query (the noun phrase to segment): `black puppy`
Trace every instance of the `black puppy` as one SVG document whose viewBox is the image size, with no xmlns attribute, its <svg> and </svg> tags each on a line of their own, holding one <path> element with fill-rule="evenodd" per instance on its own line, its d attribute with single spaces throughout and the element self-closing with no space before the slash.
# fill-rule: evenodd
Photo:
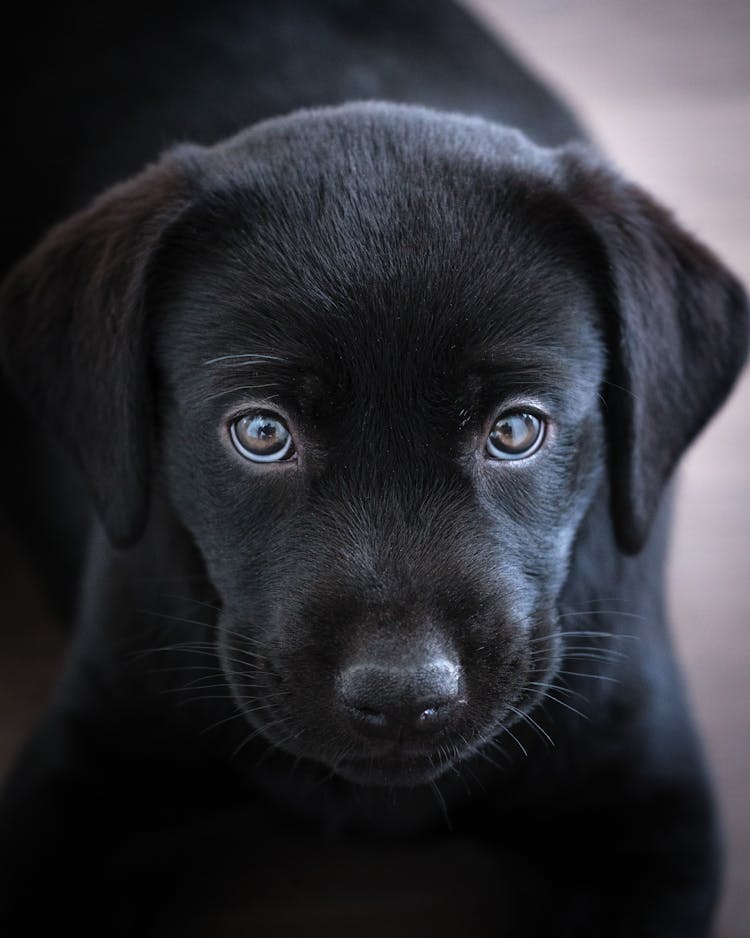
<svg viewBox="0 0 750 938">
<path fill-rule="evenodd" d="M 89 487 L 101 524 L 92 530 L 75 640 L 55 702 L 10 779 L 0 817 L 0 918 L 9 934 L 44 934 L 62 921 L 85 934 L 262 934 L 705 936 L 715 895 L 717 859 L 714 811 L 665 632 L 661 580 L 667 510 L 663 491 L 678 457 L 725 397 L 745 357 L 748 307 L 739 284 L 659 207 L 579 143 L 546 150 L 518 131 L 483 119 L 394 104 L 364 103 L 308 110 L 262 122 L 216 146 L 182 145 L 55 228 L 9 273 L 2 290 L 2 346 L 7 373 L 20 394 L 68 447 Z M 522 72 L 448 4 L 424 4 L 406 13 L 386 4 L 297 4 L 268 9 L 229 4 L 253 42 L 312 61 L 315 71 L 247 60 L 243 77 L 267 114 L 310 102 L 308 75 L 331 103 L 361 92 L 346 59 L 361 61 L 374 94 L 454 105 L 502 118 L 518 106 L 508 89 L 526 89 L 527 131 L 554 144 L 573 128 Z M 472 66 L 445 67 L 432 83 L 428 64 L 464 47 L 478 49 Z M 215 124 L 205 99 L 198 110 L 196 137 L 210 136 Z M 217 68 L 215 83 L 231 97 L 237 77 Z M 285 92 L 263 97 L 264 82 L 277 73 Z"/>
</svg>

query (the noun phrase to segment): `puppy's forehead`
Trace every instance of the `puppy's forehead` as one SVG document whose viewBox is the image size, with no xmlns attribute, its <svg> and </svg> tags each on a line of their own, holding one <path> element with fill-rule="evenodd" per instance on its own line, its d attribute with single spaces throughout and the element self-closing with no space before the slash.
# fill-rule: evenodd
<svg viewBox="0 0 750 938">
<path fill-rule="evenodd" d="M 576 242 L 576 220 L 552 189 L 542 153 L 515 133 L 466 119 L 401 120 L 366 109 L 347 120 L 316 119 L 309 115 L 255 130 L 218 153 L 213 178 L 208 171 L 205 191 L 171 240 L 167 319 L 182 326 L 170 331 L 170 341 L 185 346 L 168 358 L 188 376 L 201 362 L 217 360 L 241 366 L 243 355 L 255 355 L 254 365 L 273 369 L 274 360 L 309 378 L 306 387 L 338 381 L 343 373 L 356 386 L 358 376 L 371 387 L 371 373 L 386 374 L 397 384 L 405 365 L 436 376 L 486 363 L 516 363 L 540 373 L 552 366 L 572 374 L 591 367 L 590 351 L 580 337 L 594 331 L 593 300 Z"/>
</svg>

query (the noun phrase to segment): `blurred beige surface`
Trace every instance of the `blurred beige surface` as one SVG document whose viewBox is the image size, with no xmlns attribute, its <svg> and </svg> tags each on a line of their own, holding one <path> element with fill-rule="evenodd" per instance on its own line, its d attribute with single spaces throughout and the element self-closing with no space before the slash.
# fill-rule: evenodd
<svg viewBox="0 0 750 938">
<path fill-rule="evenodd" d="M 608 153 L 629 174 L 677 210 L 678 217 L 750 281 L 750 0 L 481 0 L 466 0 L 467 5 L 497 25 L 544 77 L 561 90 Z M 676 636 L 720 791 L 729 844 L 726 893 L 715 938 L 746 938 L 750 933 L 750 681 L 750 544 L 750 421 L 750 380 L 747 376 L 727 408 L 704 434 L 683 465 L 671 571 L 671 604 Z M 0 683 L 0 775 L 45 699 L 64 641 L 33 600 L 33 589 L 16 557 L 4 553 L 0 538 L 4 606 L 18 611 L 18 618 L 0 628 L 0 659 L 15 665 L 3 668 Z"/>
<path fill-rule="evenodd" d="M 620 167 L 676 211 L 677 217 L 750 283 L 750 0 L 466 0 L 466 5 L 497 27 L 543 78 L 563 93 L 596 139 Z M 674 631 L 720 794 L 729 849 L 724 899 L 715 938 L 746 938 L 750 933 L 750 560 L 750 379 L 747 372 L 727 407 L 703 434 L 683 463 L 669 583 Z"/>
</svg>

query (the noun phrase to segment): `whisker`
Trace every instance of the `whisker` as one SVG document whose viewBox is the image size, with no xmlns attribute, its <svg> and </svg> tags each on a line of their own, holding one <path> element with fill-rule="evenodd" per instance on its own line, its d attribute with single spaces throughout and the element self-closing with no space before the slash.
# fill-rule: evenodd
<svg viewBox="0 0 750 938">
<path fill-rule="evenodd" d="M 262 728 L 257 728 L 245 738 L 233 752 L 230 757 L 230 761 L 234 761 L 241 751 L 255 739 L 259 736 L 266 730 L 278 725 L 287 726 L 287 719 L 283 717 L 265 724 Z M 245 711 L 248 712 L 257 712 L 255 711 Z M 256 709 L 263 709 L 262 707 Z"/>
<path fill-rule="evenodd" d="M 183 583 L 188 581 L 208 583 L 211 577 L 205 574 L 187 574 L 168 576 L 144 576 L 134 577 L 133 582 L 143 584 L 150 583 L 155 584 L 160 583 L 164 584 L 172 582 Z"/>
<path fill-rule="evenodd" d="M 199 701 L 216 700 L 235 700 L 235 696 L 228 687 L 226 694 L 217 695 L 202 694 L 190 697 L 176 704 L 177 708 L 185 705 Z M 268 706 L 268 701 L 274 699 L 287 695 L 284 693 L 280 693 L 273 695 L 264 695 L 260 707 L 251 709 L 242 708 L 244 714 L 253 713 Z M 258 700 L 245 696 L 244 701 L 253 700 L 254 703 Z M 198 688 L 198 690 L 208 690 L 211 688 Z M 178 689 L 185 693 L 188 689 Z"/>
<path fill-rule="evenodd" d="M 630 657 L 628 653 L 620 651 L 616 649 L 597 647 L 582 645 L 568 645 L 563 650 L 564 654 L 580 652 L 588 654 L 594 654 L 616 658 L 626 658 Z"/>
<path fill-rule="evenodd" d="M 163 598 L 192 604 L 218 611 L 222 608 L 221 601 L 207 601 L 188 596 L 166 593 L 162 594 Z"/>
<path fill-rule="evenodd" d="M 166 674 L 179 673 L 187 671 L 200 671 L 205 676 L 221 674 L 225 673 L 223 668 L 218 665 L 214 666 L 206 665 L 181 665 L 172 667 L 156 668 L 150 669 L 149 673 L 154 674 Z"/>
<path fill-rule="evenodd" d="M 198 702 L 213 700 L 234 701 L 234 696 L 231 692 L 221 695 L 200 695 L 191 697 L 176 703 L 176 707 L 180 708 Z"/>
<path fill-rule="evenodd" d="M 462 763 L 463 756 L 459 748 L 458 744 L 454 743 L 451 745 L 452 753 L 446 762 L 446 768 L 454 774 L 461 782 L 465 790 L 468 798 L 472 796 L 471 788 L 467 781 L 464 777 L 459 767 Z M 466 750 L 471 750 L 469 744 L 463 734 L 459 734 Z"/>
<path fill-rule="evenodd" d="M 255 353 L 240 353 L 236 354 L 229 354 L 220 356 L 204 361 L 202 365 L 206 366 L 211 365 L 226 361 L 235 361 L 241 359 L 245 363 L 249 363 L 265 361 L 276 361 L 286 363 L 286 359 L 279 356 Z"/>
<path fill-rule="evenodd" d="M 504 771 L 504 767 L 497 763 L 482 747 L 476 751 L 476 756 L 489 764 L 494 768 L 501 772 Z"/>
<path fill-rule="evenodd" d="M 459 757 L 457 755 L 456 761 L 451 763 L 448 767 L 448 770 L 454 774 L 459 779 L 463 785 L 468 799 L 471 798 L 472 794 L 471 787 L 460 770 L 459 765 L 462 764 Z"/>
<path fill-rule="evenodd" d="M 164 612 L 157 610 L 152 610 L 140 608 L 135 611 L 140 614 L 146 615 L 169 621 L 200 626 L 202 628 L 211 628 L 213 623 L 193 619 Z"/>
<path fill-rule="evenodd" d="M 544 690 L 553 690 L 566 693 L 572 696 L 576 696 L 582 699 L 585 703 L 590 703 L 590 699 L 585 695 L 578 691 L 573 690 L 569 688 L 553 684 L 549 684 L 544 682 L 529 681 L 527 687 L 538 687 Z"/>
<path fill-rule="evenodd" d="M 632 605 L 632 601 L 626 600 L 619 596 L 606 596 L 604 597 L 595 597 L 585 601 L 581 601 L 583 606 L 590 606 L 602 603 L 627 603 L 628 605 Z M 573 612 L 576 610 L 572 607 L 567 608 L 563 606 L 562 608 L 569 612 Z"/>
<path fill-rule="evenodd" d="M 440 807 L 449 833 L 453 833 L 453 827 L 448 812 L 446 801 L 436 782 L 433 780 L 429 783 L 435 795 L 437 802 Z"/>
<path fill-rule="evenodd" d="M 184 643 L 179 643 L 172 645 L 155 647 L 135 652 L 130 656 L 135 662 L 149 655 L 168 652 L 179 652 L 199 654 L 202 655 L 216 657 L 216 647 L 208 644 L 204 647 L 196 647 L 192 645 Z"/>
<path fill-rule="evenodd" d="M 230 716 L 223 718 L 200 731 L 200 735 L 204 735 L 209 732 L 216 729 L 220 726 L 244 716 L 244 712 L 240 707 L 236 707 L 236 712 Z"/>
<path fill-rule="evenodd" d="M 568 676 L 580 677 L 618 684 L 623 683 L 617 678 L 600 674 L 594 674 L 563 670 L 559 670 L 557 674 Z"/>
<path fill-rule="evenodd" d="M 539 636 L 529 641 L 528 644 L 535 644 L 543 642 L 549 642 L 558 639 L 566 640 L 573 637 L 596 638 L 618 640 L 627 640 L 640 641 L 641 637 L 636 635 L 617 633 L 595 630 L 565 630 L 558 632 L 554 632 L 548 635 Z"/>
<path fill-rule="evenodd" d="M 525 757 L 528 757 L 528 752 L 515 734 L 507 727 L 503 726 L 502 731 L 508 735 L 517 745 Z"/>
<path fill-rule="evenodd" d="M 161 691 L 162 694 L 172 694 L 184 692 L 188 690 L 204 690 L 229 687 L 226 680 L 217 684 L 203 684 L 202 682 L 209 680 L 214 682 L 217 678 L 216 674 L 201 676 L 178 687 L 166 688 Z"/>
<path fill-rule="evenodd" d="M 165 620 L 182 624 L 196 625 L 202 628 L 217 631 L 222 637 L 226 635 L 238 638 L 242 641 L 258 645 L 262 644 L 259 640 L 240 632 L 230 629 L 223 625 L 221 626 L 216 622 L 207 622 L 154 610 L 138 609 L 139 613 L 156 617 Z M 226 646 L 239 650 L 236 646 Z M 249 654 L 245 649 L 240 649 Z"/>
<path fill-rule="evenodd" d="M 591 718 L 564 701 L 563 701 L 549 693 L 545 693 L 541 695 L 544 698 L 555 702 L 579 716 L 588 722 L 590 722 Z"/>
<path fill-rule="evenodd" d="M 243 689 L 262 690 L 262 687 L 256 683 L 239 683 L 224 681 L 226 682 L 215 684 L 199 684 L 195 682 L 190 682 L 182 686 L 163 689 L 160 693 L 166 695 L 184 693 L 190 691 L 205 691 L 219 689 Z M 286 696 L 287 692 L 283 691 L 275 694 L 264 694 L 264 699 L 268 699 L 278 696 Z"/>
<path fill-rule="evenodd" d="M 131 659 L 137 662 L 149 655 L 160 653 L 174 653 L 197 654 L 211 657 L 218 659 L 219 651 L 213 642 L 183 642 L 170 645 L 158 646 L 132 653 Z M 253 653 L 231 646 L 227 646 L 227 650 L 243 656 L 239 658 L 229 655 L 225 656 L 226 661 L 235 664 L 239 667 L 254 670 L 262 670 L 266 660 L 260 653 Z"/>
<path fill-rule="evenodd" d="M 217 621 L 212 621 L 202 622 L 184 617 L 174 616 L 166 616 L 160 612 L 154 611 L 147 614 L 164 617 L 179 623 L 199 625 L 208 630 L 221 634 L 239 638 L 243 643 L 261 646 L 265 646 L 264 642 L 246 633 L 231 629 Z M 223 608 L 220 606 L 215 606 L 195 600 L 196 603 L 219 612 Z"/>
<path fill-rule="evenodd" d="M 508 705 L 508 709 L 517 714 L 519 717 L 527 722 L 548 741 L 550 745 L 555 746 L 554 742 L 547 732 L 528 714 L 513 706 Z"/>
<path fill-rule="evenodd" d="M 286 736 L 278 740 L 273 744 L 269 743 L 264 752 L 256 762 L 256 767 L 260 767 L 281 748 L 287 747 L 290 743 L 296 740 L 302 733 L 302 729 L 295 733 L 290 733 Z M 302 757 L 298 756 L 295 760 L 289 775 L 290 780 Z"/>
<path fill-rule="evenodd" d="M 483 746 L 487 746 L 495 751 L 505 760 L 507 764 L 512 764 L 512 759 L 500 744 L 497 739 L 491 739 L 484 742 Z M 503 732 L 507 732 L 507 728 L 503 728 Z"/>
<path fill-rule="evenodd" d="M 597 610 L 573 611 L 559 613 L 557 617 L 560 620 L 570 618 L 580 618 L 602 616 L 614 616 L 633 619 L 641 621 L 647 621 L 647 617 L 641 614 L 614 609 L 595 609 Z"/>
<path fill-rule="evenodd" d="M 563 649 L 560 656 L 563 661 L 586 660 L 596 661 L 607 664 L 621 664 L 629 659 L 629 655 L 605 649 L 588 649 L 576 647 L 569 649 Z M 545 666 L 549 663 L 546 658 L 541 657 L 543 653 L 534 651 L 531 656 L 530 661 L 533 665 L 541 661 Z"/>
<path fill-rule="evenodd" d="M 572 654 L 564 654 L 563 658 L 566 662 L 581 661 L 590 661 L 603 664 L 621 664 L 624 660 L 628 660 L 630 656 L 621 656 L 613 657 L 605 656 L 601 654 L 579 652 Z"/>
<path fill-rule="evenodd" d="M 459 735 L 465 747 L 466 751 L 463 755 L 459 752 L 458 747 L 455 747 L 456 759 L 464 771 L 468 772 L 473 782 L 479 787 L 482 792 L 486 790 L 484 785 L 476 774 L 467 760 L 475 758 L 479 756 L 482 743 L 470 741 L 462 734 Z M 459 771 L 459 776 L 466 786 L 466 783 Z M 497 747 L 501 755 L 505 756 L 501 749 Z"/>
<path fill-rule="evenodd" d="M 200 399 L 203 400 L 213 400 L 229 394 L 245 391 L 254 392 L 258 390 L 264 389 L 277 386 L 273 383 L 266 383 L 262 384 L 255 384 L 251 385 L 235 386 L 207 395 L 202 395 Z"/>
</svg>

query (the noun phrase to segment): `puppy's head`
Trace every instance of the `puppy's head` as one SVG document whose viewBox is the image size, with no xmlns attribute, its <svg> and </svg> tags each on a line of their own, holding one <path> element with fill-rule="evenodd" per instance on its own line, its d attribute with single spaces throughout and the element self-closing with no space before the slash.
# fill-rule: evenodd
<svg viewBox="0 0 750 938">
<path fill-rule="evenodd" d="M 60 431 L 77 456 L 114 543 L 136 541 L 147 516 L 148 479 L 155 476 L 199 548 L 222 602 L 217 641 L 225 676 L 239 706 L 272 743 L 331 766 L 351 780 L 397 784 L 427 781 L 520 718 L 538 699 L 557 667 L 557 604 L 577 531 L 608 464 L 612 467 L 613 521 L 623 550 L 640 548 L 665 481 L 679 455 L 726 394 L 745 354 L 746 308 L 742 291 L 730 275 L 647 198 L 579 149 L 541 151 L 518 134 L 484 122 L 401 107 L 368 105 L 303 113 L 263 124 L 216 148 L 181 148 L 55 230 L 10 276 L 3 291 L 4 358 L 17 384 Z"/>
</svg>

